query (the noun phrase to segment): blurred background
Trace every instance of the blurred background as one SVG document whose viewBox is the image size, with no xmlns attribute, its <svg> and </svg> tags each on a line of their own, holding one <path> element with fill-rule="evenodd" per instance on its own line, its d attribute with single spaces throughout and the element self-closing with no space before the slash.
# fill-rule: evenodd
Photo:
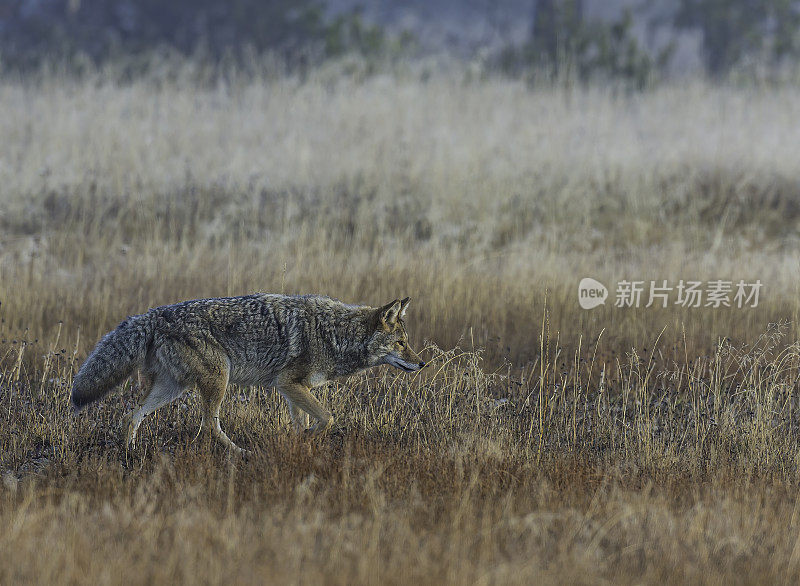
<svg viewBox="0 0 800 586">
<path fill-rule="evenodd" d="M 771 323 L 783 323 L 791 340 L 800 308 L 800 208 L 798 62 L 800 51 L 800 2 L 788 0 L 678 0 L 674 2 L 600 0 L 351 2 L 230 0 L 4 0 L 0 9 L 0 295 L 5 340 L 47 338 L 64 321 L 66 339 L 82 352 L 124 316 L 183 299 L 263 291 L 316 292 L 374 305 L 411 294 L 416 342 L 484 349 L 490 365 L 535 363 L 545 347 L 587 353 L 587 343 L 613 355 L 657 350 L 660 365 L 714 353 L 721 339 L 744 345 Z M 615 283 L 719 279 L 763 283 L 758 307 L 683 307 L 671 299 L 667 307 L 638 307 L 614 307 Z M 611 290 L 609 302 L 590 311 L 579 308 L 576 288 L 583 277 L 596 278 Z"/>
<path fill-rule="evenodd" d="M 226 59 L 245 63 L 266 52 L 278 55 L 292 66 L 305 66 L 352 51 L 374 59 L 443 54 L 469 60 L 478 59 L 490 69 L 512 76 L 528 76 L 538 69 L 557 75 L 571 74 L 583 79 L 602 77 L 623 78 L 639 86 L 656 78 L 701 74 L 722 78 L 736 71 L 770 76 L 791 69 L 799 50 L 800 3 L 792 0 L 547 0 L 416 0 L 395 3 L 388 0 L 233 0 L 226 2 L 210 0 L 162 2 L 149 0 L 5 0 L 0 7 L 0 46 L 4 68 L 17 70 L 34 67 L 47 60 L 77 68 L 86 60 L 96 63 L 111 59 L 130 59 L 156 51 L 215 60 Z"/>
</svg>

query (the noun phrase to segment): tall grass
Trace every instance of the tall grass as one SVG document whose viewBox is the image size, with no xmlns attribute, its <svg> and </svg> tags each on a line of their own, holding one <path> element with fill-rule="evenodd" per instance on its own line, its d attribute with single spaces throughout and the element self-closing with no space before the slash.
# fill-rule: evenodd
<svg viewBox="0 0 800 586">
<path fill-rule="evenodd" d="M 103 73 L 77 81 L 56 76 L 0 82 L 0 472 L 0 581 L 207 582 L 577 582 L 794 581 L 798 578 L 797 433 L 798 192 L 799 100 L 792 88 L 715 88 L 697 82 L 630 96 L 607 89 L 535 89 L 502 80 L 472 82 L 453 72 L 421 78 L 409 72 L 358 80 L 321 70 L 302 80 L 282 76 L 203 85 L 158 76 L 122 83 Z M 138 452 L 120 449 L 118 424 L 139 390 L 135 379 L 78 418 L 70 416 L 67 399 L 73 373 L 99 336 L 129 314 L 187 298 L 256 291 L 323 292 L 351 302 L 381 303 L 410 294 L 409 329 L 432 366 L 412 377 L 380 369 L 317 390 L 348 432 L 316 442 L 292 436 L 285 409 L 272 389 L 231 389 L 223 407 L 223 425 L 234 441 L 255 451 L 243 462 L 195 439 L 200 411 L 190 395 L 145 422 Z M 761 280 L 764 289 L 756 308 L 614 308 L 614 283 L 623 280 Z M 606 305 L 587 311 L 578 306 L 577 282 L 588 275 L 613 288 Z"/>
</svg>

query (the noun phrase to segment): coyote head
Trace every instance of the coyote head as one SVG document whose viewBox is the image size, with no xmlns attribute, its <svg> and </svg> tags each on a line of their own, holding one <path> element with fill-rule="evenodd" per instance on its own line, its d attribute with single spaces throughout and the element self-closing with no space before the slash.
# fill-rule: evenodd
<svg viewBox="0 0 800 586">
<path fill-rule="evenodd" d="M 408 372 L 415 371 L 425 366 L 425 362 L 410 347 L 403 319 L 410 299 L 408 297 L 402 300 L 395 300 L 375 311 L 373 323 L 374 331 L 368 343 L 368 349 L 370 358 L 374 365 L 387 364 Z"/>
</svg>

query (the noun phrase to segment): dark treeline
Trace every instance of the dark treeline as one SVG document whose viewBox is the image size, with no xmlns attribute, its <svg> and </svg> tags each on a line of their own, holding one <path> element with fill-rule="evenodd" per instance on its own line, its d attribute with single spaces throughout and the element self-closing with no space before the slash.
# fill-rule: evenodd
<svg viewBox="0 0 800 586">
<path fill-rule="evenodd" d="M 288 65 L 306 64 L 353 51 L 371 58 L 405 54 L 414 46 L 414 30 L 401 33 L 381 24 L 367 23 L 358 10 L 331 16 L 325 0 L 27 0 L 0 0 L 0 62 L 4 68 L 24 69 L 38 66 L 43 60 L 71 63 L 79 55 L 95 63 L 123 56 L 129 58 L 158 49 L 214 61 L 227 57 L 238 60 L 268 52 L 282 57 Z M 598 78 L 623 79 L 641 87 L 667 70 L 676 43 L 667 41 L 656 48 L 642 39 L 641 28 L 673 31 L 675 39 L 682 31 L 700 32 L 702 59 L 707 75 L 718 79 L 747 67 L 774 70 L 793 66 L 800 55 L 800 0 L 678 0 L 672 3 L 644 0 L 609 20 L 588 17 L 587 0 L 531 0 L 529 35 L 526 41 L 493 48 L 489 64 L 496 69 L 513 76 L 529 76 L 534 72 L 557 78 L 567 76 L 584 80 Z"/>
<path fill-rule="evenodd" d="M 280 55 L 290 64 L 333 56 L 349 51 L 380 53 L 387 45 L 381 28 L 365 24 L 358 11 L 326 19 L 324 3 L 316 0 L 169 0 L 4 0 L 0 4 L 0 52 L 4 66 L 20 69 L 36 66 L 44 60 L 67 62 L 78 54 L 96 63 L 124 56 L 129 57 L 156 50 L 165 50 L 188 56 L 199 56 L 213 61 L 223 58 L 241 59 L 251 55 L 269 52 Z"/>
</svg>

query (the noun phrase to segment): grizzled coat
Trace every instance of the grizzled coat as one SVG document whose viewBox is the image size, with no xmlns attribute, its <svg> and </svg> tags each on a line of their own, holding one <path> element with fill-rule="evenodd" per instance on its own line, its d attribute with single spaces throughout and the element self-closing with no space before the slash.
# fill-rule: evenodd
<svg viewBox="0 0 800 586">
<path fill-rule="evenodd" d="M 293 422 L 298 429 L 307 426 L 307 413 L 317 421 L 314 431 L 329 429 L 333 422 L 332 416 L 309 391 L 313 387 L 379 364 L 388 364 L 407 371 L 414 371 L 425 365 L 409 346 L 403 318 L 409 299 L 396 300 L 380 308 L 345 304 L 325 296 L 291 296 L 271 294 L 256 294 L 241 297 L 202 299 L 154 308 L 143 314 L 130 317 L 102 338 L 75 377 L 72 390 L 72 404 L 77 411 L 100 398 L 139 368 L 146 387 L 139 409 L 130 415 L 127 430 L 128 445 L 133 443 L 140 423 L 149 413 L 180 396 L 188 388 L 197 387 L 203 400 L 203 427 L 228 446 L 238 449 L 219 427 L 219 408 L 228 384 L 275 386 L 288 402 Z"/>
</svg>

